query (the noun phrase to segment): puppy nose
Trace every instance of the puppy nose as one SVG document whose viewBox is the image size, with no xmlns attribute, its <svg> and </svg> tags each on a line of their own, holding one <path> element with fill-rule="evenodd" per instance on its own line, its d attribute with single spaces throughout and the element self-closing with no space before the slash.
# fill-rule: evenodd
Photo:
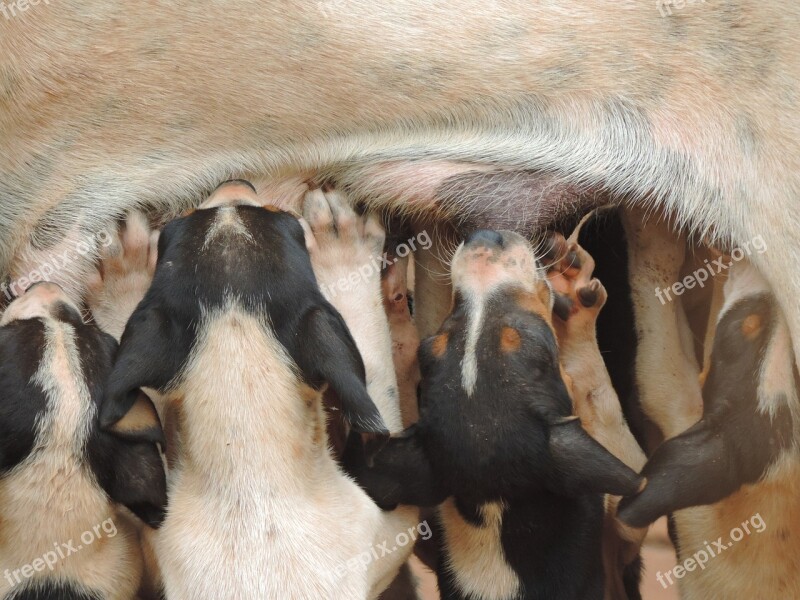
<svg viewBox="0 0 800 600">
<path fill-rule="evenodd" d="M 201 209 L 205 209 L 226 206 L 240 206 L 244 205 L 253 206 L 260 206 L 257 194 L 253 185 L 249 181 L 236 179 L 238 180 L 230 180 L 220 184 L 200 206 Z"/>
<path fill-rule="evenodd" d="M 503 247 L 504 240 L 502 235 L 496 231 L 484 229 L 479 229 L 469 234 L 465 240 L 465 246 L 470 246 L 483 245 L 489 247 Z"/>
</svg>

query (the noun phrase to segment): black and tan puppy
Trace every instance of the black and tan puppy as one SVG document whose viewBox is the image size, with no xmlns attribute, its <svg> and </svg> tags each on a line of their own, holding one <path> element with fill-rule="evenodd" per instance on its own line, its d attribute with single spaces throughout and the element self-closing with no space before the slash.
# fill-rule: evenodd
<svg viewBox="0 0 800 600">
<path fill-rule="evenodd" d="M 666 441 L 649 459 L 643 471 L 650 483 L 642 493 L 621 503 L 619 517 L 633 526 L 645 526 L 661 516 L 683 508 L 714 503 L 727 497 L 743 485 L 757 482 L 788 453 L 793 454 L 793 403 L 797 395 L 797 383 L 792 365 L 792 354 L 785 325 L 774 299 L 764 281 L 751 265 L 738 264 L 731 272 L 731 278 L 726 285 L 726 301 L 716 326 L 709 369 L 703 386 L 704 417 L 683 433 Z"/>
<path fill-rule="evenodd" d="M 453 309 L 436 336 L 424 341 L 420 351 L 421 370 L 420 421 L 400 438 L 395 438 L 378 454 L 372 467 L 362 463 L 353 468 L 358 479 L 381 506 L 390 507 L 398 503 L 425 505 L 441 504 L 439 513 L 444 536 L 439 582 L 442 598 L 491 600 L 602 599 L 604 591 L 601 552 L 603 493 L 630 494 L 641 488 L 643 480 L 588 435 L 573 414 L 572 403 L 559 363 L 559 353 L 551 318 L 553 294 L 529 244 L 516 233 L 475 231 L 457 251 L 452 261 Z"/>
<path fill-rule="evenodd" d="M 713 344 L 702 387 L 703 418 L 681 434 L 665 441 L 651 456 L 643 472 L 650 482 L 643 492 L 620 503 L 619 519 L 635 526 L 647 525 L 664 514 L 672 514 L 680 566 L 656 577 L 663 587 L 680 584 L 682 598 L 689 600 L 726 600 L 730 598 L 757 598 L 765 600 L 800 597 L 800 573 L 796 565 L 800 542 L 795 530 L 800 520 L 800 456 L 794 440 L 799 421 L 797 416 L 798 378 L 787 324 L 777 306 L 771 288 L 752 265 L 745 260 L 733 265 L 724 288 L 725 301 L 713 333 Z M 683 372 L 686 381 L 699 386 L 696 372 Z"/>
<path fill-rule="evenodd" d="M 34 286 L 8 307 L 0 321 L 0 556 L 0 599 L 128 600 L 134 597 L 140 584 L 142 565 L 136 530 L 125 514 L 119 513 L 113 501 L 124 504 L 150 525 L 157 526 L 163 518 L 166 495 L 164 471 L 156 443 L 162 433 L 153 406 L 145 397 L 132 397 L 133 411 L 108 432 L 98 428 L 98 412 L 117 347 L 115 339 L 82 319 L 80 311 L 56 284 L 44 283 Z"/>
</svg>

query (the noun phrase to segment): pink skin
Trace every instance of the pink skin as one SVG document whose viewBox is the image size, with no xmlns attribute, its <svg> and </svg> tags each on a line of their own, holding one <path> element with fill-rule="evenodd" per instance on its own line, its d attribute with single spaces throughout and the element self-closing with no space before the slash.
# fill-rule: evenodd
<svg viewBox="0 0 800 600">
<path fill-rule="evenodd" d="M 237 181 L 232 181 L 224 183 L 217 187 L 207 199 L 200 205 L 199 209 L 207 209 L 225 206 L 238 206 L 242 205 L 255 206 L 261 206 L 258 195 L 248 186 Z"/>
</svg>

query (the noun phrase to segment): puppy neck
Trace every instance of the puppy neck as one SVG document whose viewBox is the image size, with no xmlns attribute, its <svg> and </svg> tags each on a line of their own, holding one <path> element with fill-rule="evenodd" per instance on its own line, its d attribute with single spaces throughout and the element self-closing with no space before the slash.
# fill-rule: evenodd
<svg viewBox="0 0 800 600">
<path fill-rule="evenodd" d="M 275 337 L 265 318 L 253 315 L 234 305 L 207 315 L 201 327 L 201 334 L 175 393 L 169 401 L 175 403 L 177 394 L 181 401 L 179 434 L 181 439 L 181 455 L 178 460 L 184 471 L 190 470 L 212 481 L 262 483 L 291 493 L 291 487 L 312 485 L 314 472 L 325 466 L 335 466 L 329 454 L 320 394 L 303 385 L 292 360 Z"/>
</svg>

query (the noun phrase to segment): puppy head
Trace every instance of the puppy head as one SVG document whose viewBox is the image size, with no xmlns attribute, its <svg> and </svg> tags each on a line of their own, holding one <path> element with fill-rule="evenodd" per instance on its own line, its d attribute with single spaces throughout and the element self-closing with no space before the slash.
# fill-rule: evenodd
<svg viewBox="0 0 800 600">
<path fill-rule="evenodd" d="M 642 471 L 650 483 L 640 495 L 624 499 L 620 505 L 619 516 L 625 522 L 636 527 L 645 526 L 663 515 L 688 507 L 715 503 L 727 497 L 745 484 L 753 483 L 765 476 L 781 455 L 792 448 L 793 428 L 792 412 L 797 402 L 797 381 L 788 329 L 769 288 L 752 266 L 737 263 L 725 288 L 726 302 L 718 320 L 708 375 L 703 386 L 704 417 L 686 432 L 661 444 Z"/>
<path fill-rule="evenodd" d="M 256 205 L 251 188 L 239 182 L 230 182 L 220 187 L 202 207 L 194 212 L 167 224 L 160 235 L 157 266 L 152 284 L 125 327 L 108 394 L 101 413 L 102 426 L 111 427 L 127 414 L 143 386 L 165 393 L 179 385 L 189 355 L 201 335 L 206 315 L 229 309 L 232 304 L 256 317 L 280 344 L 277 354 L 288 354 L 304 383 L 319 389 L 327 382 L 341 401 L 343 415 L 355 432 L 389 434 L 377 409 L 367 393 L 362 359 L 343 319 L 320 293 L 306 248 L 303 229 L 294 217 L 285 212 Z"/>
<path fill-rule="evenodd" d="M 630 493 L 640 488 L 640 478 L 587 435 L 572 413 L 572 402 L 560 369 L 557 343 L 551 321 L 552 295 L 528 242 L 513 232 L 478 231 L 469 236 L 457 251 L 451 264 L 454 295 L 452 311 L 437 334 L 423 343 L 420 354 L 423 375 L 420 424 L 432 462 L 440 462 L 438 472 L 453 473 L 450 487 L 468 496 L 477 493 L 484 497 L 519 493 L 543 486 L 557 493 L 572 495 L 597 492 Z"/>
<path fill-rule="evenodd" d="M 125 433 L 100 431 L 98 420 L 98 412 L 117 347 L 116 341 L 91 323 L 84 323 L 78 308 L 56 284 L 40 283 L 30 288 L 20 297 L 9 305 L 0 321 L 0 401 L 0 477 L 15 469 L 24 469 L 29 460 L 36 460 L 32 449 L 71 448 L 73 461 L 92 472 L 92 478 L 114 500 L 126 505 L 150 524 L 157 524 L 162 516 L 166 501 L 165 478 L 158 450 L 153 442 L 160 439 L 160 426 L 153 412 L 148 416 L 138 411 L 138 422 L 124 422 Z"/>
</svg>

